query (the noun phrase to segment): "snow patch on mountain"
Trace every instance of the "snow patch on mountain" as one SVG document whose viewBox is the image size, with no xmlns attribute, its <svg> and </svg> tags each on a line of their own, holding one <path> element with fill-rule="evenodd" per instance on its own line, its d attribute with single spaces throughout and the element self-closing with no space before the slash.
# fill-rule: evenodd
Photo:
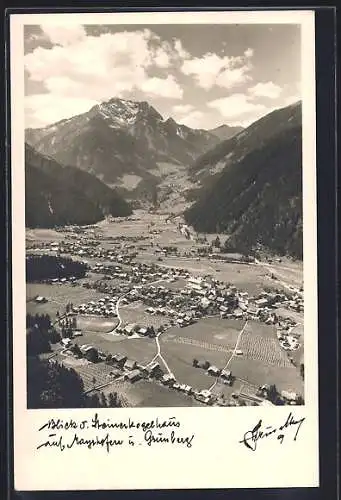
<svg viewBox="0 0 341 500">
<path fill-rule="evenodd" d="M 99 104 L 98 109 L 99 114 L 106 120 L 110 121 L 109 128 L 118 128 L 127 127 L 135 123 L 138 114 L 140 109 L 139 103 L 133 101 L 125 100 L 126 101 L 118 100 L 111 100 L 111 101 Z"/>
<path fill-rule="evenodd" d="M 133 174 L 124 174 L 120 179 L 120 186 L 126 188 L 124 189 L 132 190 L 136 188 L 142 179 L 141 177 Z"/>
</svg>

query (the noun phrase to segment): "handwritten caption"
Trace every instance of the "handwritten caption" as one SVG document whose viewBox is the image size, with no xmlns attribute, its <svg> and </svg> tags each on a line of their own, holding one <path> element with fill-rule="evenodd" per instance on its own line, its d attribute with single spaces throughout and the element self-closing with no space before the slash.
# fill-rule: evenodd
<svg viewBox="0 0 341 500">
<path fill-rule="evenodd" d="M 68 419 L 52 418 L 45 422 L 38 430 L 42 438 L 37 445 L 37 450 L 50 448 L 64 452 L 73 448 L 102 449 L 109 453 L 112 448 L 123 447 L 145 446 L 152 447 L 156 445 L 192 448 L 196 434 L 185 434 L 180 423 L 174 416 L 164 420 L 158 418 L 154 420 L 146 421 L 129 419 L 116 421 L 109 418 L 101 419 L 97 412 L 90 419 L 79 420 L 72 418 Z"/>
<path fill-rule="evenodd" d="M 286 420 L 282 424 L 277 427 L 270 425 L 265 425 L 261 418 L 251 430 L 246 431 L 243 437 L 238 443 L 244 444 L 249 450 L 256 451 L 259 441 L 267 439 L 276 439 L 282 445 L 285 439 L 285 438 L 290 439 L 297 440 L 299 432 L 304 421 L 305 421 L 305 417 L 301 418 L 297 418 L 290 412 Z"/>
</svg>

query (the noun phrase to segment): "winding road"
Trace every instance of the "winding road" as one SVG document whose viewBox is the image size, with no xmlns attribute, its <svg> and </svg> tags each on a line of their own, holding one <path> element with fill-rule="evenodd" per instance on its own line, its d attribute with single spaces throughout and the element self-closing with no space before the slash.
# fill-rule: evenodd
<svg viewBox="0 0 341 500">
<path fill-rule="evenodd" d="M 114 330 L 109 331 L 108 334 L 114 334 L 117 329 L 120 328 L 123 322 L 122 318 L 120 314 L 119 307 L 121 302 L 134 288 L 133 286 L 133 288 L 119 297 L 116 303 L 115 311 L 119 322 L 113 329 Z M 150 286 L 159 283 L 168 281 L 164 279 L 160 279 L 150 283 L 146 283 L 145 286 Z"/>
<path fill-rule="evenodd" d="M 152 364 L 158 357 L 162 361 L 169 374 L 173 375 L 166 361 L 162 355 L 161 351 L 161 347 L 159 341 L 160 335 L 164 332 L 159 332 L 155 338 L 156 347 L 157 349 L 157 353 L 152 360 L 147 363 L 144 367 L 145 368 Z M 114 334 L 117 329 L 120 328 L 123 322 L 119 309 L 120 304 L 123 298 L 129 294 L 131 290 L 120 296 L 116 303 L 116 314 L 119 322 L 112 331 L 108 332 L 108 334 Z M 147 284 L 144 286 L 149 286 L 168 281 L 164 279 L 160 279 Z M 127 341 L 128 339 L 131 337 L 127 337 Z"/>
</svg>

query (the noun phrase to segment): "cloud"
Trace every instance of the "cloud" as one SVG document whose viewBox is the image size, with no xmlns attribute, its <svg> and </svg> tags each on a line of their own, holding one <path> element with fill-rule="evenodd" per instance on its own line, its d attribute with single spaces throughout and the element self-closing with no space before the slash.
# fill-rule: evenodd
<svg viewBox="0 0 341 500">
<path fill-rule="evenodd" d="M 301 98 L 301 97 L 297 95 L 292 95 L 288 96 L 284 99 L 283 106 L 288 106 L 297 102 L 302 99 Z"/>
<path fill-rule="evenodd" d="M 183 90 L 172 75 L 170 75 L 166 78 L 160 78 L 156 77 L 150 78 L 144 81 L 140 87 L 142 91 L 156 96 L 174 99 L 181 99 L 183 95 Z"/>
<path fill-rule="evenodd" d="M 252 96 L 257 97 L 263 97 L 271 99 L 276 99 L 280 96 L 282 92 L 282 88 L 271 81 L 267 82 L 262 83 L 262 82 L 258 83 L 254 86 L 248 89 L 248 91 Z"/>
<path fill-rule="evenodd" d="M 208 91 L 215 86 L 230 89 L 251 80 L 250 72 L 252 68 L 250 60 L 253 53 L 250 48 L 241 56 L 220 56 L 214 53 L 207 53 L 201 57 L 191 58 L 184 61 L 182 65 L 181 70 L 185 75 L 192 76 L 196 82 L 198 86 Z"/>
<path fill-rule="evenodd" d="M 171 66 L 171 58 L 167 51 L 162 48 L 156 49 L 156 53 L 154 59 L 154 64 L 159 67 L 162 68 L 167 68 Z"/>
<path fill-rule="evenodd" d="M 181 105 L 176 105 L 172 107 L 173 112 L 179 115 L 182 115 L 190 112 L 194 110 L 194 106 L 190 104 L 179 104 Z"/>
<path fill-rule="evenodd" d="M 172 43 L 165 41 L 161 41 L 160 37 L 154 34 L 153 35 L 153 40 L 157 47 L 153 47 L 154 51 L 153 63 L 157 66 L 161 68 L 168 68 L 173 65 L 177 65 L 190 56 L 190 55 L 184 48 L 180 39 L 174 39 Z"/>
<path fill-rule="evenodd" d="M 112 97 L 129 97 L 129 93 L 138 91 L 147 93 L 147 100 L 149 95 L 172 99 L 180 99 L 184 92 L 170 71 L 165 79 L 149 74 L 158 68 L 170 68 L 173 64 L 181 65 L 182 57 L 187 55 L 180 41 L 175 39 L 171 42 L 165 42 L 157 35 L 148 29 L 110 33 L 102 33 L 97 36 L 87 35 L 83 26 L 69 25 L 71 26 L 49 25 L 40 26 L 44 33 L 54 45 L 48 48 L 40 47 L 25 55 L 24 63 L 31 82 L 38 82 L 43 84 L 45 90 L 57 100 L 64 98 L 64 102 L 71 98 L 78 99 L 80 95 L 84 101 L 99 102 L 106 100 Z M 54 106 L 53 99 L 49 99 L 48 104 Z M 42 101 L 38 99 L 34 101 L 37 105 Z M 43 112 L 41 116 L 49 116 Z M 53 109 L 51 116 L 56 113 Z"/>
<path fill-rule="evenodd" d="M 53 24 L 46 24 L 41 27 L 44 34 L 48 37 L 52 44 L 57 44 L 63 46 L 67 46 L 72 44 L 85 38 L 86 34 L 84 27 L 80 25 L 72 25 L 62 24 L 58 25 L 54 21 Z"/>
<path fill-rule="evenodd" d="M 247 74 L 249 70 L 249 66 L 243 66 L 233 69 L 227 69 L 221 72 L 218 76 L 216 80 L 216 85 L 228 89 L 244 83 L 252 78 Z"/>
<path fill-rule="evenodd" d="M 45 93 L 47 94 L 38 94 L 25 97 L 25 127 L 42 127 L 47 124 L 54 123 L 62 119 L 69 118 L 78 114 L 84 113 L 97 103 L 96 101 L 80 97 L 59 97 L 57 100 L 53 94 Z"/>
<path fill-rule="evenodd" d="M 198 110 L 194 110 L 189 113 L 184 117 L 178 120 L 180 121 L 178 122 L 192 128 L 201 128 L 201 124 L 204 117 L 204 113 Z"/>
<path fill-rule="evenodd" d="M 253 102 L 251 100 L 247 95 L 241 94 L 233 94 L 231 96 L 214 100 L 207 103 L 208 107 L 218 110 L 229 125 L 236 125 L 247 126 L 272 110 L 272 109 L 262 104 Z"/>
<path fill-rule="evenodd" d="M 176 52 L 180 59 L 186 59 L 190 57 L 190 53 L 184 49 L 184 48 L 181 41 L 182 40 L 176 39 L 174 41 L 174 48 Z"/>
</svg>

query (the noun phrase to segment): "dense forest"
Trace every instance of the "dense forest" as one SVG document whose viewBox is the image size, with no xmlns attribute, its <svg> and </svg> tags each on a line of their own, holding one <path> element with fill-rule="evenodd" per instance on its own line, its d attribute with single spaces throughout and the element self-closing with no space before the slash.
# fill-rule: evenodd
<svg viewBox="0 0 341 500">
<path fill-rule="evenodd" d="M 26 320 L 26 331 L 27 351 L 27 355 L 34 356 L 51 351 L 51 343 L 55 344 L 61 339 L 60 335 L 52 325 L 49 315 L 37 315 L 33 316 L 27 313 Z"/>
<path fill-rule="evenodd" d="M 212 233 L 218 231 L 229 235 L 226 249 L 246 253 L 257 247 L 267 248 L 279 254 L 287 254 L 302 259 L 302 136 L 301 125 L 283 130 L 262 143 L 248 154 L 225 168 L 210 188 L 201 190 L 198 201 L 185 212 L 186 221 L 198 231 Z"/>
<path fill-rule="evenodd" d="M 50 279 L 58 279 L 71 277 L 80 278 L 84 277 L 88 268 L 87 264 L 79 261 L 73 260 L 71 258 L 49 255 L 28 255 L 26 258 L 26 281 L 29 282 L 42 281 Z"/>
<path fill-rule="evenodd" d="M 117 393 L 111 393 L 107 395 L 101 393 L 85 394 L 83 382 L 81 378 L 74 369 L 66 367 L 52 358 L 41 360 L 38 355 L 49 353 L 53 356 L 51 344 L 56 344 L 61 339 L 60 335 L 53 326 L 49 315 L 37 315 L 33 316 L 28 314 L 26 318 L 27 360 L 27 405 L 29 409 L 52 408 L 77 408 L 120 407 L 121 403 Z M 77 345 L 75 345 L 73 350 L 77 351 Z"/>
<path fill-rule="evenodd" d="M 62 166 L 52 159 L 43 156 L 35 151 L 29 146 L 25 144 L 25 214 L 27 227 L 41 227 L 48 228 L 71 224 L 77 224 L 82 225 L 96 223 L 107 215 L 118 216 L 126 216 L 132 213 L 131 207 L 116 191 L 110 188 L 93 175 L 74 167 Z"/>
</svg>

